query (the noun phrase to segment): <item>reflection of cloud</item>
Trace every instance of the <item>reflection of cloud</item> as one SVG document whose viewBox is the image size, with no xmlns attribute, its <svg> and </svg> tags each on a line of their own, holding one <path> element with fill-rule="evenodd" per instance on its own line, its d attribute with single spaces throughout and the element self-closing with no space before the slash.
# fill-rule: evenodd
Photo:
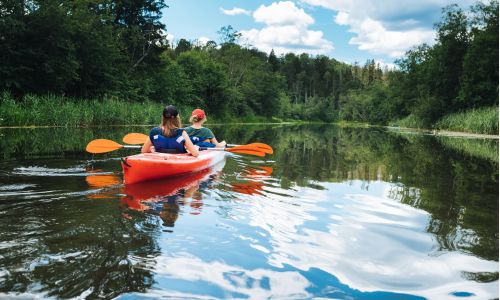
<svg viewBox="0 0 500 300">
<path fill-rule="evenodd" d="M 309 281 L 297 272 L 280 272 L 262 269 L 247 270 L 237 266 L 231 266 L 219 261 L 206 262 L 198 258 L 192 257 L 169 257 L 161 256 L 157 258 L 157 262 L 154 270 L 157 275 L 156 280 L 169 279 L 181 280 L 193 282 L 206 282 L 219 288 L 226 292 L 247 295 L 249 299 L 286 298 L 303 298 L 310 297 L 306 289 L 309 285 Z M 163 291 L 159 293 L 164 296 L 168 295 L 173 296 L 167 292 Z"/>
<path fill-rule="evenodd" d="M 345 184 L 329 184 L 328 191 L 301 190 L 296 194 L 301 200 L 290 203 L 290 198 L 277 199 L 273 194 L 274 201 L 254 202 L 250 209 L 250 224 L 263 230 L 266 237 L 263 241 L 266 250 L 271 251 L 267 256 L 270 264 L 277 267 L 289 265 L 303 271 L 318 268 L 335 276 L 343 283 L 363 292 L 386 291 L 412 294 L 437 299 L 455 298 L 450 293 L 457 291 L 465 291 L 474 294 L 479 300 L 494 297 L 498 292 L 497 283 L 477 283 L 463 278 L 462 272 L 497 272 L 498 263 L 458 252 L 435 253 L 436 243 L 433 235 L 426 232 L 429 216 L 426 212 L 392 200 L 385 196 L 389 183 L 372 182 L 370 192 L 357 191 L 361 194 L 352 194 L 353 187 Z M 315 213 L 330 213 L 330 220 L 324 218 L 316 218 Z M 362 184 L 359 180 L 353 184 Z M 251 243 L 258 244 L 259 240 Z"/>
</svg>

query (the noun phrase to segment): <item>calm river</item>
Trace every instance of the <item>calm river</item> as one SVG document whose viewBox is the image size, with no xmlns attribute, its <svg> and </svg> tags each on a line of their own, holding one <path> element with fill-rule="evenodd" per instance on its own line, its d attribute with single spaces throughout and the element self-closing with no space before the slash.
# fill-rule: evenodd
<svg viewBox="0 0 500 300">
<path fill-rule="evenodd" d="M 375 128 L 342 128 L 332 125 L 312 126 L 242 125 L 212 127 L 218 138 L 237 144 L 259 141 L 272 145 L 276 153 L 265 158 L 229 154 L 224 162 L 210 169 L 186 176 L 128 186 L 122 184 L 120 157 L 135 154 L 134 150 L 119 150 L 101 156 L 84 153 L 85 146 L 91 139 L 104 138 L 118 141 L 129 132 L 148 132 L 148 127 L 114 127 L 83 129 L 44 128 L 30 129 L 0 129 L 0 298 L 29 299 L 33 298 L 204 299 L 309 299 L 313 298 L 364 299 L 489 299 L 498 297 L 499 239 L 498 141 L 468 140 L 389 131 Z"/>
</svg>

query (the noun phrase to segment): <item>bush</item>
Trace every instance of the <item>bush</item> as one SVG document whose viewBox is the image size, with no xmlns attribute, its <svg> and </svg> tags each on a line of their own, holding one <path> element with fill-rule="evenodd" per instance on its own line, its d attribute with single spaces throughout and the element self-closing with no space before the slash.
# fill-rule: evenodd
<svg viewBox="0 0 500 300">
<path fill-rule="evenodd" d="M 499 114 L 497 105 L 492 107 L 485 107 L 477 109 L 473 109 L 458 113 L 447 115 L 440 119 L 433 127 L 437 129 L 443 129 L 455 131 L 461 131 L 474 133 L 493 134 L 498 134 L 498 126 Z"/>
</svg>

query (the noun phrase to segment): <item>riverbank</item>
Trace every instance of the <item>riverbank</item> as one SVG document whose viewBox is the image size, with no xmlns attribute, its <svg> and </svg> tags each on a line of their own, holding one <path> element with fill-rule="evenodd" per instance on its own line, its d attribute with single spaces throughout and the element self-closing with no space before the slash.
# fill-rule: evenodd
<svg viewBox="0 0 500 300">
<path fill-rule="evenodd" d="M 390 123 L 390 127 L 415 128 L 425 130 L 440 131 L 444 134 L 462 133 L 475 134 L 498 135 L 499 112 L 497 106 L 493 106 L 491 107 L 484 107 L 476 109 L 471 109 L 466 111 L 454 113 L 446 115 L 431 125 L 426 125 L 424 122 L 414 115 L 410 115 L 405 118 L 391 122 Z"/>
<path fill-rule="evenodd" d="M 499 139 L 498 135 L 487 134 L 473 133 L 456 131 L 440 130 L 423 129 L 415 128 L 404 127 L 382 126 L 390 130 L 403 132 L 414 133 L 439 136 L 448 137 L 473 138 L 472 139 L 494 139 L 498 140 Z"/>
<path fill-rule="evenodd" d="M 163 104 L 150 101 L 138 102 L 132 102 L 115 99 L 74 99 L 61 96 L 50 95 L 42 96 L 27 95 L 20 101 L 15 99 L 8 93 L 1 93 L 0 98 L 0 128 L 33 127 L 84 127 L 107 126 L 129 126 L 137 124 L 144 124 L 148 126 L 160 123 L 159 115 L 163 108 Z M 460 137 L 498 139 L 498 107 L 489 107 L 460 113 L 447 115 L 430 128 L 425 128 L 421 122 L 412 115 L 404 119 L 396 121 L 387 126 L 390 130 L 416 131 L 426 134 Z M 236 118 L 227 115 L 224 119 L 209 116 L 207 125 L 238 124 L 301 124 L 324 123 L 322 122 L 287 119 L 282 119 L 274 117 L 270 120 L 260 116 L 249 115 Z M 345 127 L 353 127 L 378 126 L 365 123 L 340 121 L 333 124 Z M 188 122 L 189 113 L 193 108 L 177 104 L 184 123 Z"/>
</svg>

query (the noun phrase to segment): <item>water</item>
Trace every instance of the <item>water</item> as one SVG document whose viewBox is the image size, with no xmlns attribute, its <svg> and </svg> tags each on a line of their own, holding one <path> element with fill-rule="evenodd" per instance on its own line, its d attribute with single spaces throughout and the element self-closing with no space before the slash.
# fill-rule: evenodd
<svg viewBox="0 0 500 300">
<path fill-rule="evenodd" d="M 123 186 L 119 158 L 135 151 L 123 150 L 95 156 L 83 152 L 86 142 L 96 138 L 107 138 L 119 141 L 127 132 L 148 132 L 146 127 L 118 127 L 83 129 L 0 129 L 0 149 L 3 156 L 0 166 L 0 297 L 39 298 L 91 298 L 145 299 L 164 298 L 299 299 L 322 298 L 349 299 L 487 299 L 498 298 L 498 142 L 453 139 L 367 128 L 340 128 L 332 125 L 316 126 L 214 126 L 215 135 L 233 143 L 264 142 L 274 146 L 275 154 L 266 158 L 228 155 L 225 162 L 196 174 L 130 186 Z"/>
</svg>

